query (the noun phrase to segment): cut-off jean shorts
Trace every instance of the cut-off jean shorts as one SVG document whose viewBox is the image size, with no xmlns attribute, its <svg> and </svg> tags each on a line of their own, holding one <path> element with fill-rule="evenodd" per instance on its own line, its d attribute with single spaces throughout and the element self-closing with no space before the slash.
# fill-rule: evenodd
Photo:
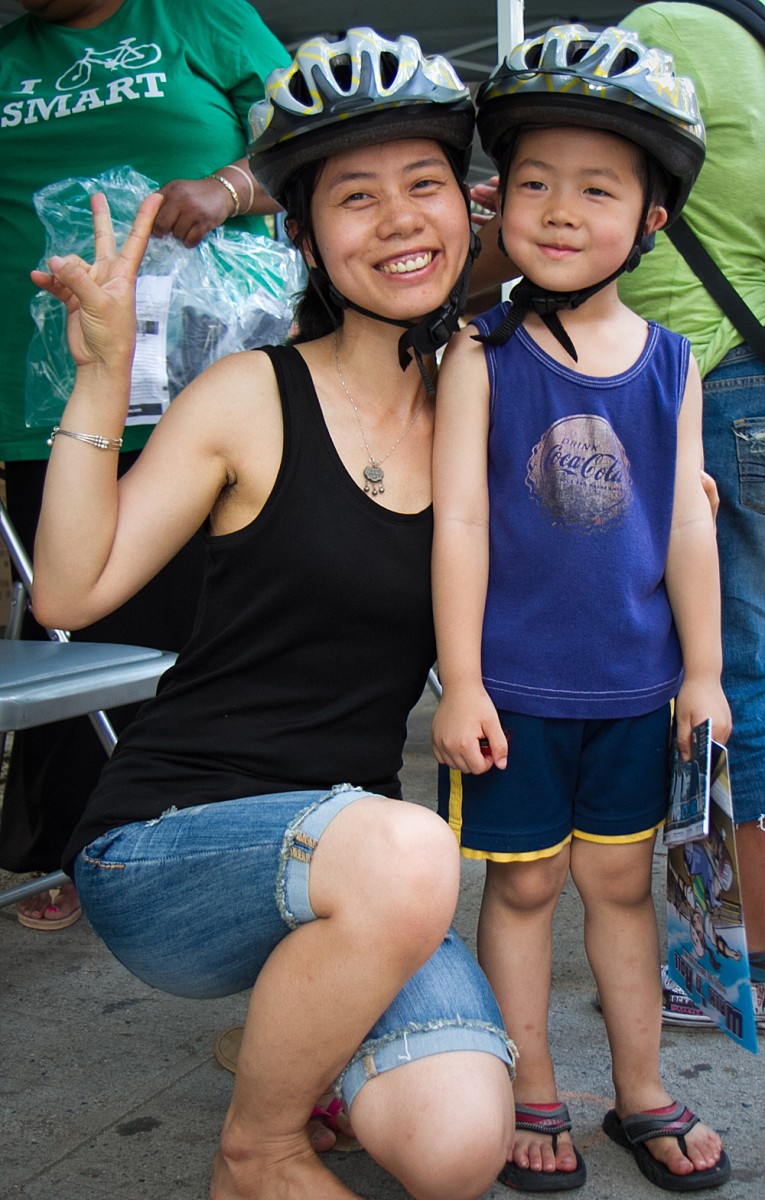
<svg viewBox="0 0 765 1200">
<path fill-rule="evenodd" d="M 765 365 L 746 344 L 734 348 L 703 380 L 703 427 L 706 470 L 715 478 L 720 495 L 717 529 L 722 597 L 723 685 L 732 710 L 733 730 L 728 743 L 735 822 L 739 823 L 761 819 L 765 813 Z"/>
<path fill-rule="evenodd" d="M 341 784 L 329 792 L 307 791 L 273 794 L 167 811 L 160 818 L 113 829 L 86 846 L 75 861 L 75 881 L 81 902 L 96 933 L 127 968 L 146 983 L 169 993 L 194 998 L 214 998 L 250 989 L 274 947 L 296 927 L 317 919 L 309 903 L 309 873 L 312 854 L 324 830 L 341 809 L 370 794 Z M 366 1081 L 409 1061 L 455 1050 L 485 1051 L 501 1059 L 514 1072 L 514 1048 L 504 1032 L 500 1012 L 484 975 L 457 933 L 450 931 L 435 954 L 415 973 L 367 1035 L 335 1083 L 349 1107 Z"/>
</svg>

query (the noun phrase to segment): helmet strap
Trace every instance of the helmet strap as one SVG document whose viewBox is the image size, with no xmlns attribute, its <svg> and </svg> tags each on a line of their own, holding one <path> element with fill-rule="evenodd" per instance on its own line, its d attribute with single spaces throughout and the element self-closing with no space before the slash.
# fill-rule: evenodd
<svg viewBox="0 0 765 1200">
<path fill-rule="evenodd" d="M 333 328 L 337 329 L 339 325 L 337 313 L 332 310 L 320 285 L 320 281 L 325 281 L 330 290 L 334 299 L 342 306 L 342 299 L 339 295 L 335 296 L 334 290 L 330 281 L 323 268 L 319 266 L 312 266 L 308 268 L 308 283 L 313 289 L 324 307 L 330 319 Z"/>
</svg>

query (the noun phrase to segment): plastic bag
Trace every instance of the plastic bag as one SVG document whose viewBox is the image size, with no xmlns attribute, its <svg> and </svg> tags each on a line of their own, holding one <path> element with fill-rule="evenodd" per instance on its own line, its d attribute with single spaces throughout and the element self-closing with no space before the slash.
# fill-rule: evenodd
<svg viewBox="0 0 765 1200">
<path fill-rule="evenodd" d="M 178 392 L 212 362 L 228 353 L 284 342 L 290 330 L 295 300 L 305 281 L 305 265 L 293 247 L 249 232 L 219 228 L 208 235 L 198 247 L 189 250 L 174 238 L 151 238 L 140 271 L 136 300 L 137 344 L 132 379 L 129 424 L 154 423 Z M 49 256 L 75 253 L 92 262 L 93 238 L 90 196 L 99 190 L 107 196 L 118 243 L 127 236 L 140 201 L 159 185 L 127 166 L 120 166 L 94 178 L 72 178 L 51 184 L 34 195 L 35 208 L 46 229 L 46 250 L 40 266 L 44 270 Z M 65 307 L 43 290 L 34 296 L 30 311 L 36 326 L 27 355 L 26 390 L 26 425 L 47 426 L 58 423 L 74 382 L 74 366 L 67 347 Z"/>
</svg>

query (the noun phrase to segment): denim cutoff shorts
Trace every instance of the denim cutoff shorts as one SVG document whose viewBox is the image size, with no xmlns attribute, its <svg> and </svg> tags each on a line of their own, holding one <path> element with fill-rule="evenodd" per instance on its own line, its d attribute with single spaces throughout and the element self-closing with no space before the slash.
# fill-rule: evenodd
<svg viewBox="0 0 765 1200">
<path fill-rule="evenodd" d="M 203 999 L 233 994 L 251 988 L 270 953 L 291 930 L 316 919 L 308 898 L 311 856 L 324 830 L 341 809 L 370 794 L 343 784 L 328 791 L 301 791 L 245 798 L 165 812 L 160 818 L 111 830 L 86 846 L 76 859 L 74 871 L 79 898 L 94 929 L 121 963 L 146 983 L 175 995 Z M 409 981 L 367 1035 L 335 1084 L 349 1106 L 366 1080 L 406 1062 L 454 1050 L 484 1051 L 501 1059 L 514 1072 L 514 1048 L 504 1032 L 498 1007 L 482 971 L 456 933 L 450 931 L 436 952 Z"/>
<path fill-rule="evenodd" d="M 715 478 L 720 495 L 717 529 L 722 595 L 723 685 L 732 710 L 733 730 L 728 743 L 735 822 L 758 820 L 765 814 L 765 365 L 747 345 L 733 348 L 703 382 L 703 426 L 706 470 Z"/>
</svg>

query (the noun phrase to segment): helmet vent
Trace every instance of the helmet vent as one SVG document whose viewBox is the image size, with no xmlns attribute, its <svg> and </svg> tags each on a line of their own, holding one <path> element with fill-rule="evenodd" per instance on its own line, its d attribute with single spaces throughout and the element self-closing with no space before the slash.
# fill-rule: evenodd
<svg viewBox="0 0 765 1200">
<path fill-rule="evenodd" d="M 569 45 L 567 49 L 566 61 L 568 65 L 572 65 L 580 61 L 588 55 L 594 43 L 592 41 L 580 41 Z"/>
<path fill-rule="evenodd" d="M 352 87 L 353 79 L 353 71 L 351 59 L 348 54 L 341 54 L 333 57 L 330 61 L 330 67 L 333 77 L 337 84 L 339 90 L 344 93 L 348 93 Z"/>
<path fill-rule="evenodd" d="M 613 77 L 626 72 L 636 66 L 639 61 L 639 57 L 632 48 L 626 47 L 616 56 L 611 65 L 608 76 Z"/>
<path fill-rule="evenodd" d="M 288 89 L 291 96 L 301 105 L 306 107 L 310 107 L 312 103 L 312 99 L 309 88 L 301 72 L 295 71 L 288 80 Z"/>
<path fill-rule="evenodd" d="M 397 56 L 389 52 L 382 52 L 380 56 L 380 67 L 381 77 L 384 87 L 387 89 L 392 85 L 398 75 L 400 63 Z"/>
<path fill-rule="evenodd" d="M 525 66 L 532 70 L 538 68 L 540 64 L 542 52 L 542 45 L 540 41 L 530 46 L 525 56 Z"/>
</svg>

